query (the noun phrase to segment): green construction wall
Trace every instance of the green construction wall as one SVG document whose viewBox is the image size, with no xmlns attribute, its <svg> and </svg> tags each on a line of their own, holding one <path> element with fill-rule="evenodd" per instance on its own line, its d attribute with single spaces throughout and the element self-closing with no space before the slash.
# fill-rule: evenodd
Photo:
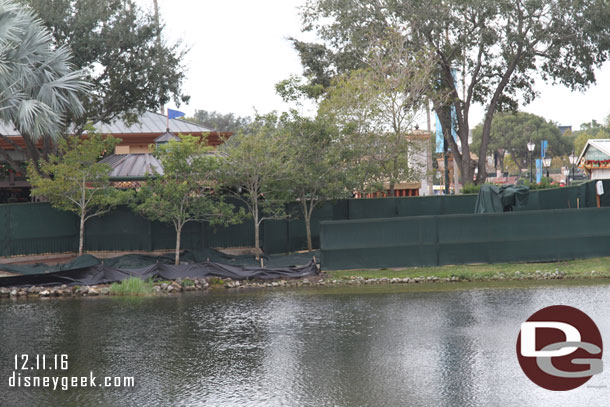
<svg viewBox="0 0 610 407">
<path fill-rule="evenodd" d="M 577 210 L 571 209 L 558 209 L 487 214 L 449 215 L 342 221 L 326 221 L 321 223 L 321 252 L 322 268 L 331 270 L 342 269 L 429 266 L 456 264 L 534 261 L 551 261 L 602 256 L 610 256 L 610 208 L 586 208 Z"/>
<path fill-rule="evenodd" d="M 54 209 L 48 204 L 12 204 L 0 205 L 0 257 L 26 254 L 73 252 L 78 249 L 78 220 L 75 215 Z M 477 195 L 461 195 L 457 196 L 406 197 L 396 198 L 348 199 L 327 202 L 314 210 L 311 223 L 313 248 L 320 248 L 320 224 L 324 221 L 356 220 L 466 214 L 473 214 Z M 173 249 L 175 245 L 175 232 L 171 226 L 150 221 L 135 214 L 128 208 L 119 208 L 109 214 L 87 222 L 85 238 L 85 249 L 93 251 L 116 251 Z M 181 235 L 183 249 L 194 249 L 204 247 L 250 247 L 254 245 L 254 227 L 251 219 L 246 219 L 242 224 L 223 227 L 197 223 L 187 223 Z M 290 203 L 286 209 L 290 219 L 264 221 L 260 230 L 264 253 L 283 253 L 307 249 L 305 225 L 299 203 Z M 596 206 L 595 182 L 591 182 L 578 186 L 530 192 L 528 206 L 516 210 L 520 213 L 533 211 Z M 606 194 L 602 196 L 601 205 L 610 207 L 610 181 L 604 181 Z"/>
</svg>

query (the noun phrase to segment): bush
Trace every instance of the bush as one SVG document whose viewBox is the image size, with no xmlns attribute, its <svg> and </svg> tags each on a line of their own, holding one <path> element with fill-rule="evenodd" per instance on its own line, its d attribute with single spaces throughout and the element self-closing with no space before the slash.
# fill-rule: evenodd
<svg viewBox="0 0 610 407">
<path fill-rule="evenodd" d="M 482 185 L 469 184 L 467 184 L 463 186 L 462 191 L 463 194 L 477 194 L 480 192 L 481 186 Z"/>
<path fill-rule="evenodd" d="M 186 278 L 183 281 L 182 279 L 182 284 L 181 282 L 182 287 L 187 287 L 196 285 L 195 284 L 195 282 L 193 280 Z"/>
<path fill-rule="evenodd" d="M 124 296 L 127 295 L 133 295 L 138 296 L 151 295 L 155 293 L 153 281 L 149 280 L 145 281 L 139 278 L 135 277 L 131 277 L 128 279 L 124 280 L 119 283 L 114 283 L 110 286 L 110 290 L 111 294 Z"/>
<path fill-rule="evenodd" d="M 545 189 L 556 188 L 560 185 L 556 183 L 552 183 L 552 178 L 543 177 L 542 176 L 541 181 L 539 184 L 534 181 L 535 182 L 530 183 L 529 180 L 523 182 L 523 185 L 527 186 L 532 190 L 540 190 Z"/>
</svg>

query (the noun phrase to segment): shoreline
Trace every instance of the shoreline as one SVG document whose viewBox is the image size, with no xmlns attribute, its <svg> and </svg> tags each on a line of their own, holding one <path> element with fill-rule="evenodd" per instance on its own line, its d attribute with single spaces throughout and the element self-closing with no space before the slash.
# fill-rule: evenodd
<svg viewBox="0 0 610 407">
<path fill-rule="evenodd" d="M 70 297 L 74 298 L 97 297 L 142 297 L 169 296 L 188 293 L 196 293 L 203 294 L 248 292 L 272 289 L 329 288 L 348 288 L 355 293 L 374 287 L 374 292 L 389 292 L 400 291 L 399 287 L 421 291 L 440 291 L 491 288 L 511 288 L 559 285 L 610 285 L 610 277 L 606 275 L 593 275 L 585 277 L 558 271 L 554 273 L 522 274 L 510 276 L 501 275 L 471 279 L 456 276 L 441 278 L 434 276 L 407 278 L 394 277 L 368 278 L 360 276 L 351 276 L 347 278 L 336 279 L 325 273 L 320 275 L 295 279 L 253 280 L 241 280 L 223 279 L 215 277 L 208 278 L 178 279 L 174 281 L 161 281 L 153 282 L 154 293 L 148 295 L 122 294 L 113 293 L 110 288 L 111 284 L 104 284 L 88 286 L 69 286 L 65 285 L 47 286 L 5 287 L 0 288 L 0 299 L 29 299 Z"/>
</svg>

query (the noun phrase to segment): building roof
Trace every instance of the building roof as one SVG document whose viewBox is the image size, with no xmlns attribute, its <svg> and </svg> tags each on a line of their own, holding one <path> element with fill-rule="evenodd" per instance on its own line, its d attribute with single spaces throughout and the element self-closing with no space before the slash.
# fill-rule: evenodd
<svg viewBox="0 0 610 407">
<path fill-rule="evenodd" d="M 99 122 L 94 125 L 96 131 L 104 135 L 119 134 L 138 134 L 165 133 L 168 128 L 168 123 L 167 116 L 155 112 L 147 111 L 138 117 L 139 123 L 129 124 L 124 120 L 118 119 L 109 124 Z M 194 133 L 202 133 L 213 132 L 214 130 L 207 127 L 186 121 L 177 119 L 169 119 L 169 130 L 173 133 L 181 133 L 185 134 Z M 20 136 L 20 134 L 13 125 L 0 121 L 0 134 L 7 136 Z"/>
<path fill-rule="evenodd" d="M 110 165 L 113 169 L 110 173 L 110 180 L 143 179 L 148 175 L 153 174 L 153 170 L 158 174 L 163 175 L 163 169 L 160 162 L 151 154 L 126 154 L 120 155 L 112 154 L 99 162 Z"/>
<path fill-rule="evenodd" d="M 191 133 L 212 132 L 214 130 L 204 126 L 178 119 L 167 119 L 167 116 L 155 112 L 147 111 L 138 117 L 140 123 L 129 124 L 125 121 L 120 119 L 108 124 L 97 122 L 94 126 L 99 133 L 104 134 L 164 133 L 167 131 L 169 122 L 169 131 L 173 133 L 182 133 L 186 134 Z"/>
<path fill-rule="evenodd" d="M 172 140 L 179 141 L 180 141 L 180 138 L 174 134 L 168 131 L 167 132 L 158 137 L 153 141 L 156 143 L 166 143 Z"/>
<path fill-rule="evenodd" d="M 578 162 L 579 164 L 583 158 L 590 160 L 605 160 L 610 159 L 610 139 L 589 139 L 579 157 Z"/>
</svg>

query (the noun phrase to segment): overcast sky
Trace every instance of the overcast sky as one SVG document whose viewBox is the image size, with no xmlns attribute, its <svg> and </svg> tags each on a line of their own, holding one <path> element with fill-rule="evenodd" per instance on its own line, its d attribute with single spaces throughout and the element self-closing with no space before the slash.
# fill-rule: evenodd
<svg viewBox="0 0 610 407">
<path fill-rule="evenodd" d="M 190 116 L 197 109 L 252 116 L 255 108 L 262 113 L 274 110 L 285 110 L 286 106 L 276 94 L 274 84 L 294 74 L 300 74 L 302 70 L 297 53 L 293 50 L 287 38 L 292 36 L 302 38 L 297 7 L 303 4 L 305 0 L 159 0 L 160 14 L 166 25 L 166 33 L 170 41 L 180 40 L 191 49 L 186 59 L 187 79 L 184 88 L 191 97 L 189 105 L 183 105 L 178 108 Z M 585 93 L 571 92 L 563 86 L 553 86 L 538 82 L 537 87 L 541 96 L 523 110 L 540 115 L 561 125 L 571 125 L 576 129 L 583 123 L 595 119 L 601 122 L 610 112 L 610 64 L 606 64 L 598 75 L 598 82 Z M 473 127 L 483 119 L 483 107 L 476 107 L 471 114 L 470 121 Z M 144 8 L 152 10 L 153 0 L 135 0 Z"/>
</svg>

